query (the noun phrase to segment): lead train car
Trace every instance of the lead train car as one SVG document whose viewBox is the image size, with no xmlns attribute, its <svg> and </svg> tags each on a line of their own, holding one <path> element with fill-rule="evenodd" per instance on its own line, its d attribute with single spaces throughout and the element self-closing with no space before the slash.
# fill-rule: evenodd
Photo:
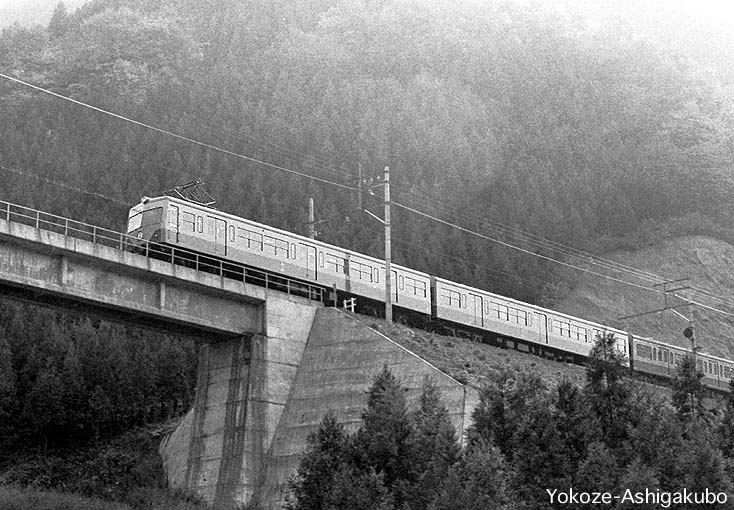
<svg viewBox="0 0 734 510">
<path fill-rule="evenodd" d="M 377 301 L 384 301 L 385 283 L 385 266 L 384 261 L 251 221 L 207 207 L 172 197 L 145 198 L 130 210 L 127 231 L 131 236 L 229 260 L 328 287 L 335 286 L 340 291 Z M 431 312 L 430 275 L 392 263 L 392 293 L 394 306 L 427 315 Z"/>
</svg>

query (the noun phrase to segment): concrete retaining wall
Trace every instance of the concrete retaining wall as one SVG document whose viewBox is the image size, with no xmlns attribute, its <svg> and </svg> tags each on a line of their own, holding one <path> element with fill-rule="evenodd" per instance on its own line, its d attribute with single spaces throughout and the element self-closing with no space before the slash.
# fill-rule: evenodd
<svg viewBox="0 0 734 510">
<path fill-rule="evenodd" d="M 416 405 L 425 381 L 429 379 L 438 386 L 456 430 L 464 432 L 477 401 L 477 394 L 353 316 L 332 308 L 316 308 L 312 304 L 279 297 L 274 294 L 266 303 L 267 334 L 202 347 L 196 403 L 177 429 L 160 447 L 171 486 L 194 491 L 217 508 L 227 508 L 256 499 L 266 508 L 280 508 L 285 497 L 288 481 L 294 474 L 307 446 L 308 435 L 316 430 L 326 412 L 331 409 L 348 430 L 357 430 L 367 399 L 367 391 L 375 376 L 386 364 L 404 385 L 409 404 Z"/>
</svg>

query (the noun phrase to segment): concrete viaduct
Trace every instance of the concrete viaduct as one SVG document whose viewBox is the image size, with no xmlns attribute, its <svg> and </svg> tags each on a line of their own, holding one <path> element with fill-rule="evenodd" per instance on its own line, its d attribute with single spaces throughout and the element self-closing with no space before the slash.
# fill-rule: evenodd
<svg viewBox="0 0 734 510">
<path fill-rule="evenodd" d="M 148 248 L 137 253 L 125 248 L 125 235 L 0 201 L 0 287 L 52 305 L 74 302 L 112 311 L 124 320 L 139 323 L 143 321 L 167 328 L 182 328 L 211 340 L 200 347 L 195 405 L 159 447 L 170 486 L 196 493 L 216 508 L 231 508 L 254 500 L 266 508 L 280 508 L 285 490 L 306 447 L 306 440 L 330 408 L 350 430 L 357 428 L 371 378 L 387 364 L 406 386 L 409 402 L 415 402 L 427 377 L 439 386 L 456 429 L 464 432 L 477 399 L 476 393 L 355 318 L 334 308 L 327 308 L 319 301 L 288 293 L 281 283 L 277 290 L 174 263 L 174 257 L 156 257 Z"/>
</svg>

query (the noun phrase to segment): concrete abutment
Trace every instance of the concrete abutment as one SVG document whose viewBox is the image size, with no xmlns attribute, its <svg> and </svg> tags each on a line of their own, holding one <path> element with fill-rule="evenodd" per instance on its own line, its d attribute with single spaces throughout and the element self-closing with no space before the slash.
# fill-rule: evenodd
<svg viewBox="0 0 734 510">
<path fill-rule="evenodd" d="M 463 434 L 478 398 L 475 390 L 466 387 L 355 317 L 333 308 L 323 308 L 301 300 L 276 296 L 274 292 L 264 304 L 264 332 L 201 347 L 195 406 L 160 447 L 170 486 L 197 494 L 216 508 L 228 508 L 255 500 L 266 508 L 280 508 L 286 494 L 288 480 L 294 475 L 307 446 L 307 435 L 316 430 L 325 413 L 331 409 L 350 432 L 358 428 L 370 385 L 375 376 L 386 364 L 404 385 L 409 404 L 416 405 L 425 380 L 430 379 L 438 386 L 455 428 Z"/>
</svg>

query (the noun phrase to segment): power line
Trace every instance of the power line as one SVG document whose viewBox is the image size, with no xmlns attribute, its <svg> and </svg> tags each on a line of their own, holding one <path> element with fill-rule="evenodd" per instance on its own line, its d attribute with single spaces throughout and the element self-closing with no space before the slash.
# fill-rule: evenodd
<svg viewBox="0 0 734 510">
<path fill-rule="evenodd" d="M 86 190 L 58 181 L 27 172 L 22 171 L 15 168 L 9 168 L 0 164 L 0 170 L 7 172 L 41 181 L 73 191 L 116 203 L 124 206 L 128 208 L 134 204 L 98 193 Z"/>
<path fill-rule="evenodd" d="M 496 238 L 491 237 L 471 230 L 416 209 L 393 201 L 393 205 L 406 210 L 464 232 L 496 243 L 514 250 L 534 256 L 574 269 L 603 278 L 628 285 L 645 290 L 656 292 L 661 292 L 656 289 L 637 284 L 592 271 L 588 269 L 558 260 L 511 244 Z"/>
<path fill-rule="evenodd" d="M 326 184 L 357 192 L 362 191 L 357 188 L 271 163 L 230 150 L 226 149 L 168 130 L 151 125 L 71 98 L 8 75 L 0 73 L 0 77 L 35 90 L 138 126 L 218 152 L 267 167 Z M 646 281 L 658 283 L 665 280 L 662 277 L 608 260 L 599 258 L 587 252 L 557 243 L 513 227 L 509 227 L 493 220 L 481 219 L 462 213 L 463 218 L 483 223 L 485 227 L 524 242 L 569 256 L 584 257 L 590 263 L 615 271 L 629 274 Z M 596 276 L 638 288 L 655 292 L 660 292 L 655 289 L 599 273 L 595 271 L 520 247 L 494 237 L 491 237 L 420 211 L 414 207 L 393 201 L 396 206 L 446 225 L 506 247 L 549 261 Z M 417 195 L 413 192 L 405 192 L 406 196 L 418 197 L 423 203 L 430 202 L 445 211 L 449 206 L 435 199 Z M 120 203 L 129 204 L 106 196 L 65 185 L 71 189 Z M 734 315 L 701 303 L 693 303 L 708 309 L 729 315 Z M 343 177 L 348 174 L 338 172 L 327 167 L 330 172 Z M 719 298 L 722 302 L 727 303 L 723 298 Z"/>
<path fill-rule="evenodd" d="M 127 117 L 62 95 L 13 77 L 0 73 L 0 76 L 14 82 L 53 96 L 136 125 L 232 156 L 320 182 L 336 186 L 353 191 L 359 191 L 353 187 L 270 163 L 204 142 Z M 551 241 L 515 228 L 494 222 L 489 224 L 490 228 L 525 242 L 570 256 L 580 256 L 585 258 L 588 262 L 600 265 L 592 254 Z M 438 200 L 420 195 L 421 202 L 431 201 L 436 205 L 444 209 L 448 206 Z M 647 278 L 633 273 L 636 277 L 657 283 L 665 280 L 655 275 L 651 278 Z M 343 177 L 347 174 L 337 172 L 332 169 L 327 169 L 332 173 Z M 614 264 L 606 261 L 601 266 L 610 269 L 609 264 Z M 613 270 L 625 273 L 625 269 L 614 267 Z M 486 228 L 487 219 L 483 218 L 482 222 Z M 541 256 L 549 260 L 556 260 L 551 257 Z M 405 194 L 416 196 L 412 191 Z M 571 264 L 565 264 L 571 267 L 578 267 Z M 631 268 L 627 268 L 626 272 L 630 272 Z"/>
<path fill-rule="evenodd" d="M 231 156 L 295 175 L 320 182 L 329 184 L 353 191 L 357 191 L 357 188 L 338 183 L 284 167 L 270 163 L 219 147 L 167 130 L 94 106 L 54 92 L 7 75 L 0 73 L 1 77 L 41 92 L 78 105 L 113 117 L 165 135 L 166 135 Z"/>
</svg>

